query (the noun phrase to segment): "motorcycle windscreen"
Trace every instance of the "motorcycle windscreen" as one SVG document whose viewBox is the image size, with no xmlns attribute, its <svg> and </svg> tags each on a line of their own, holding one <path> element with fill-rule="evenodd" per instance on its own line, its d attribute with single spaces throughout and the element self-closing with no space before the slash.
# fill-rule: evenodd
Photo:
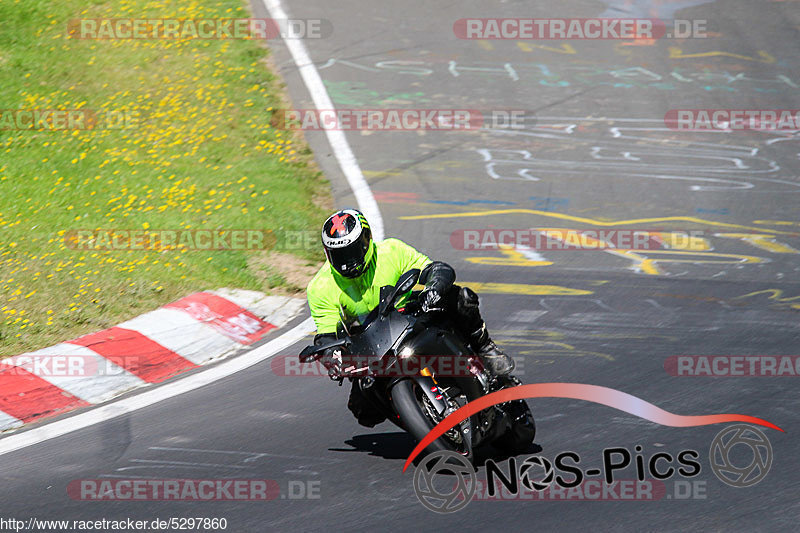
<svg viewBox="0 0 800 533">
<path fill-rule="evenodd" d="M 352 339 L 352 347 L 353 353 L 367 356 L 371 355 L 378 356 L 384 356 L 410 328 L 415 318 L 395 312 L 383 317 L 377 317 L 369 323 L 363 331 Z"/>
</svg>

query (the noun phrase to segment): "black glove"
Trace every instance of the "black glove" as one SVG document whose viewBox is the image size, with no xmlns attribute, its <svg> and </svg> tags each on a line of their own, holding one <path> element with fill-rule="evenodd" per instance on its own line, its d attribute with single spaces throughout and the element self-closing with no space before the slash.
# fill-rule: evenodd
<svg viewBox="0 0 800 533">
<path fill-rule="evenodd" d="M 443 310 L 445 304 L 444 299 L 456 279 L 455 272 L 451 266 L 446 263 L 438 261 L 434 261 L 425 267 L 420 276 L 420 281 L 425 284 L 425 289 L 419 294 L 419 300 L 423 312 Z"/>
<path fill-rule="evenodd" d="M 319 361 L 325 366 L 328 371 L 328 375 L 330 379 L 338 379 L 342 372 L 342 364 L 343 356 L 345 352 L 344 347 L 340 346 L 327 349 L 325 351 Z"/>
<path fill-rule="evenodd" d="M 418 298 L 423 312 L 436 311 L 442 311 L 444 303 L 442 296 L 436 288 L 427 288 L 421 292 Z"/>
<path fill-rule="evenodd" d="M 341 372 L 342 366 L 342 357 L 346 352 L 345 346 L 334 346 L 323 351 L 318 360 L 325 366 L 331 379 L 337 379 Z M 332 333 L 327 333 L 323 334 L 317 334 L 314 339 L 314 345 L 317 346 L 336 340 L 336 334 Z"/>
</svg>

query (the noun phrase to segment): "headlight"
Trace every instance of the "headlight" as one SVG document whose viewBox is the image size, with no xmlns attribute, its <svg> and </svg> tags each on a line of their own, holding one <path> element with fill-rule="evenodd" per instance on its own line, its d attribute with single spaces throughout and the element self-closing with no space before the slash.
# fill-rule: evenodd
<svg viewBox="0 0 800 533">
<path fill-rule="evenodd" d="M 401 351 L 399 355 L 401 357 L 409 357 L 413 355 L 414 355 L 414 351 L 411 347 L 407 346 L 401 350 Z"/>
</svg>

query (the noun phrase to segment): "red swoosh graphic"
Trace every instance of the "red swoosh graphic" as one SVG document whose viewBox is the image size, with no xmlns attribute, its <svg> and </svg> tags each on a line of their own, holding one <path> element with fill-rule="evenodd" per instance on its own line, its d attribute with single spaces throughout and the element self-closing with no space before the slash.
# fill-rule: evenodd
<svg viewBox="0 0 800 533">
<path fill-rule="evenodd" d="M 498 391 L 468 403 L 449 415 L 432 429 L 414 449 L 403 466 L 404 472 L 416 457 L 430 444 L 460 422 L 480 411 L 494 405 L 514 400 L 545 397 L 575 399 L 593 402 L 611 407 L 662 425 L 674 427 L 689 427 L 728 422 L 746 422 L 771 428 L 784 432 L 781 428 L 763 419 L 747 415 L 727 414 L 688 416 L 673 414 L 630 394 L 606 387 L 575 383 L 542 383 L 523 385 Z"/>
</svg>

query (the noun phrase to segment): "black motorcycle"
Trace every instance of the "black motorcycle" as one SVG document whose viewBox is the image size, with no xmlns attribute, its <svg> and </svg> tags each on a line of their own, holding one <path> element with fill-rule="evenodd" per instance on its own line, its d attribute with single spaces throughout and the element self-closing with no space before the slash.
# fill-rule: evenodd
<svg viewBox="0 0 800 533">
<path fill-rule="evenodd" d="M 421 270 L 415 269 L 402 274 L 395 286 L 383 286 L 380 291 L 380 304 L 360 324 L 348 325 L 343 313 L 336 339 L 320 345 L 306 347 L 300 354 L 300 360 L 305 363 L 317 361 L 328 348 L 341 347 L 344 354 L 359 354 L 357 365 L 349 359 L 340 373 L 332 377 L 341 383 L 348 378 L 391 421 L 420 441 L 440 421 L 466 403 L 505 387 L 519 385 L 520 381 L 513 377 L 493 379 L 486 373 L 478 357 L 443 314 L 432 311 L 424 313 L 414 299 L 408 299 L 418 280 Z M 523 453 L 529 448 L 535 436 L 535 421 L 525 400 L 517 400 L 488 408 L 463 421 L 427 447 L 427 451 L 453 450 L 472 460 L 476 449 L 490 444 L 503 452 L 511 454 Z M 429 364 L 437 356 L 457 361 L 450 368 L 468 369 L 464 372 L 437 372 L 437 365 Z M 399 311 L 396 306 L 410 300 Z"/>
</svg>

